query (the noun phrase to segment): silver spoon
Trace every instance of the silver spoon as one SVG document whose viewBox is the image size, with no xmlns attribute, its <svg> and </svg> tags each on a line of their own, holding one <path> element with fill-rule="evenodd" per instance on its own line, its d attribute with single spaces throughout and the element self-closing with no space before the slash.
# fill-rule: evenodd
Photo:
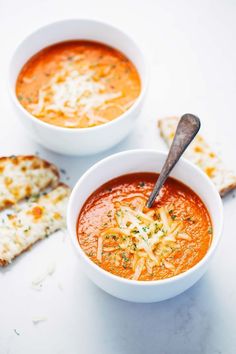
<svg viewBox="0 0 236 354">
<path fill-rule="evenodd" d="M 163 185 L 174 167 L 188 146 L 194 138 L 199 130 L 201 125 L 199 118 L 191 114 L 184 114 L 181 118 L 178 124 L 177 129 L 166 160 L 162 169 L 152 192 L 147 202 L 146 206 L 150 209 L 153 204 Z"/>
</svg>

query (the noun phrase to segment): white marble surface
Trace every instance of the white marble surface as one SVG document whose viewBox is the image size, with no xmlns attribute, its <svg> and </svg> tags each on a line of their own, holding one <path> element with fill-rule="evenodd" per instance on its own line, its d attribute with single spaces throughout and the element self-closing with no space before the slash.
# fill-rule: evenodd
<svg viewBox="0 0 236 354">
<path fill-rule="evenodd" d="M 236 130 L 235 110 L 236 88 L 236 49 L 235 45 L 236 31 L 236 2 L 232 0 L 223 1 L 155 0 L 102 0 L 98 1 L 86 0 L 40 0 L 2 1 L 0 3 L 0 32 L 1 40 L 0 69 L 0 155 L 37 152 L 66 169 L 72 186 L 85 170 L 99 159 L 114 152 L 132 148 L 149 147 L 164 149 L 156 128 L 157 117 L 189 111 L 198 114 L 202 120 L 204 132 L 221 153 L 226 162 L 236 170 L 235 138 Z M 178 297 L 161 303 L 146 305 L 123 302 L 104 293 L 91 283 L 82 273 L 67 237 L 59 233 L 40 243 L 5 270 L 0 272 L 0 354 L 147 354 L 151 353 L 170 354 L 234 354 L 236 350 L 236 284 L 235 279 L 236 259 L 235 254 L 236 244 L 235 223 L 236 199 L 232 194 L 224 199 L 225 227 L 221 244 L 207 274 L 191 289 Z M 131 136 L 114 149 L 99 156 L 80 158 L 71 158 L 60 156 L 45 150 L 30 140 L 16 118 L 9 101 L 7 90 L 7 71 L 11 53 L 18 41 L 31 30 L 52 20 L 77 16 L 101 18 L 120 26 L 131 33 L 143 46 L 149 58 L 151 79 L 149 90 L 139 124 L 133 131 Z M 46 279 L 40 292 L 31 288 L 31 282 L 52 264 L 56 266 L 54 274 Z M 34 325 L 31 320 L 36 316 L 46 316 L 46 321 Z"/>
</svg>

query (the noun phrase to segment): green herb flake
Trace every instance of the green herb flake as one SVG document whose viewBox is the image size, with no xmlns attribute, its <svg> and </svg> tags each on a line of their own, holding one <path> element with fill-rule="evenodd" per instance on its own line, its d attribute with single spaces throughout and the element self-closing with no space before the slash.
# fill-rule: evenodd
<svg viewBox="0 0 236 354">
<path fill-rule="evenodd" d="M 30 202 L 34 202 L 38 200 L 40 196 L 39 194 L 34 194 L 36 195 L 33 195 L 29 198 Z"/>
<path fill-rule="evenodd" d="M 133 246 L 133 250 L 136 251 L 137 250 L 137 246 L 134 242 Z"/>
<path fill-rule="evenodd" d="M 172 220 L 175 220 L 177 216 L 174 214 L 173 215 L 174 210 L 172 209 L 170 210 L 169 211 L 169 215 L 171 216 Z"/>
<path fill-rule="evenodd" d="M 184 220 L 190 223 L 194 223 L 195 222 L 193 218 L 190 216 L 188 217 Z"/>
<path fill-rule="evenodd" d="M 130 259 L 126 256 L 125 252 L 122 252 L 121 257 L 122 255 L 122 259 L 126 262 L 130 261 L 128 260 Z"/>
<path fill-rule="evenodd" d="M 15 328 L 14 330 L 15 333 L 18 337 L 20 334 Z"/>
</svg>

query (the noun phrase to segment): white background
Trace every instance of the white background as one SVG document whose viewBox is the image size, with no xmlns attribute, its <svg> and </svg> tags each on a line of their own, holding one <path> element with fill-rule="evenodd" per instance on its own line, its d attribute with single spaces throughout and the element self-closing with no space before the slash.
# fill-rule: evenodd
<svg viewBox="0 0 236 354">
<path fill-rule="evenodd" d="M 39 1 L 27 0 L 0 0 L 0 154 L 31 154 L 37 152 L 67 171 L 71 187 L 83 172 L 96 161 L 114 152 L 141 147 L 165 149 L 156 127 L 157 117 L 190 112 L 197 114 L 202 120 L 202 130 L 229 166 L 236 170 L 236 132 L 235 113 L 236 91 L 236 1 L 208 1 L 109 0 L 92 1 L 88 0 L 43 0 Z M 236 276 L 236 243 L 235 222 L 236 200 L 233 193 L 224 199 L 225 225 L 222 241 L 207 274 L 192 288 L 176 298 L 157 304 L 133 304 L 116 299 L 104 293 L 91 283 L 82 272 L 66 235 L 59 233 L 38 244 L 7 268 L 0 272 L 0 354 L 7 354 L 145 354 L 153 353 L 170 354 L 234 354 L 236 350 Z M 141 43 L 149 59 L 150 71 L 150 86 L 139 124 L 126 140 L 112 150 L 98 156 L 82 158 L 68 158 L 45 150 L 29 138 L 15 116 L 8 96 L 7 73 L 10 56 L 19 40 L 35 28 L 50 21 L 70 17 L 91 17 L 103 19 L 121 27 L 127 31 Z M 44 281 L 40 292 L 32 288 L 31 282 L 53 264 L 55 272 Z M 31 322 L 35 316 L 45 316 L 47 320 L 36 325 Z"/>
</svg>

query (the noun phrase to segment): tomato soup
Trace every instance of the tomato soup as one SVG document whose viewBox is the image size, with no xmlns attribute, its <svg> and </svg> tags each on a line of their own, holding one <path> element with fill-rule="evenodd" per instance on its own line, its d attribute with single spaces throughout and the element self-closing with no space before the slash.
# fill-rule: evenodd
<svg viewBox="0 0 236 354">
<path fill-rule="evenodd" d="M 149 281 L 168 278 L 186 271 L 199 262 L 209 249 L 212 239 L 212 226 L 209 214 L 201 199 L 187 186 L 172 178 L 168 178 L 152 208 L 148 209 L 145 205 L 158 176 L 154 173 L 136 173 L 118 177 L 103 185 L 91 195 L 85 203 L 78 218 L 77 229 L 78 241 L 86 254 L 92 261 L 105 270 L 115 275 L 129 279 Z"/>
<path fill-rule="evenodd" d="M 83 128 L 97 126 L 108 122 L 118 117 L 131 107 L 139 95 L 141 90 L 141 84 L 139 75 L 135 67 L 131 61 L 120 52 L 106 45 L 97 42 L 76 40 L 59 43 L 48 47 L 42 50 L 30 59 L 23 67 L 18 77 L 16 85 L 16 93 L 19 101 L 26 110 L 39 119 L 53 125 L 69 128 Z"/>
</svg>

